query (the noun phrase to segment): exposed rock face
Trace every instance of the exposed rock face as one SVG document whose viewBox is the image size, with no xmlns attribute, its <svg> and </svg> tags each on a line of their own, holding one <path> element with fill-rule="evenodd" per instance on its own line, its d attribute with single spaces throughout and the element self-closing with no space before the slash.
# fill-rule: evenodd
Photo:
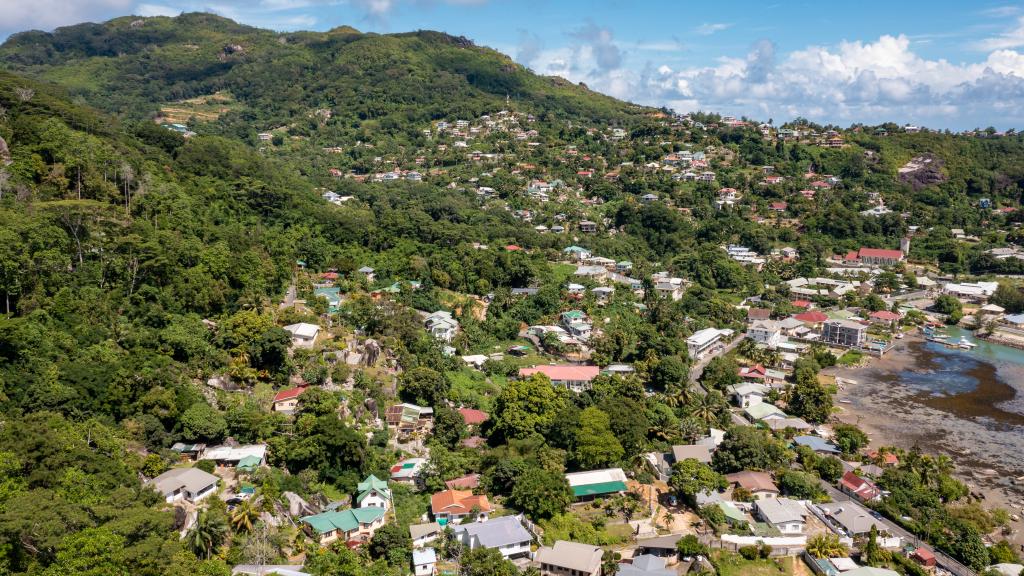
<svg viewBox="0 0 1024 576">
<path fill-rule="evenodd" d="M 0 136 L 0 165 L 4 166 L 9 165 L 13 162 L 10 150 L 7 144 L 4 139 Z"/>
<path fill-rule="evenodd" d="M 924 154 L 913 158 L 898 170 L 900 181 L 910 184 L 915 191 L 931 185 L 942 183 L 948 179 L 942 171 L 943 161 L 939 158 L 930 154 Z"/>
</svg>

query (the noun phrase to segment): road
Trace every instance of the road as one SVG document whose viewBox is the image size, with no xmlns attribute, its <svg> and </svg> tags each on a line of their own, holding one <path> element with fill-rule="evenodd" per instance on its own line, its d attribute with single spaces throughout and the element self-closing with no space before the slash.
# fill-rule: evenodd
<svg viewBox="0 0 1024 576">
<path fill-rule="evenodd" d="M 951 557 L 927 544 L 920 541 L 918 537 L 906 530 L 887 518 L 886 523 L 892 533 L 900 537 L 905 543 L 912 543 L 933 553 L 939 566 L 956 576 L 977 576 L 977 572 L 962 564 Z M 826 480 L 819 480 L 820 484 L 834 502 L 856 502 L 853 498 L 841 492 Z"/>
<path fill-rule="evenodd" d="M 729 353 L 739 345 L 745 338 L 747 334 L 743 333 L 724 347 L 718 350 L 714 353 L 704 357 L 691 367 L 689 377 L 691 382 L 698 383 L 701 376 L 707 365 L 716 357 Z M 698 384 L 697 389 L 701 396 L 707 392 Z"/>
</svg>

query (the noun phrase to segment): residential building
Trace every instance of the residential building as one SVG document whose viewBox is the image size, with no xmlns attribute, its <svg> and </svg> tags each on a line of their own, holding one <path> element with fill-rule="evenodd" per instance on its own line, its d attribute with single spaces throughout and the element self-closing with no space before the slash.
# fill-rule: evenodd
<svg viewBox="0 0 1024 576">
<path fill-rule="evenodd" d="M 744 488 L 752 494 L 756 500 L 775 498 L 779 497 L 779 489 L 774 483 L 771 473 L 756 471 L 743 471 L 726 475 L 726 479 L 731 485 Z"/>
<path fill-rule="evenodd" d="M 737 406 L 741 408 L 748 408 L 754 405 L 763 403 L 769 389 L 766 385 L 750 382 L 732 385 L 729 390 Z"/>
<path fill-rule="evenodd" d="M 428 544 L 436 540 L 441 536 L 443 529 L 438 523 L 434 522 L 410 525 L 409 527 L 410 535 L 414 548 L 423 548 Z"/>
<path fill-rule="evenodd" d="M 543 374 L 549 378 L 553 385 L 563 387 L 575 392 L 580 392 L 591 389 L 592 380 L 600 374 L 600 368 L 596 366 L 584 365 L 567 365 L 544 365 L 528 368 L 521 368 L 518 373 L 520 378 L 527 378 L 535 374 Z"/>
<path fill-rule="evenodd" d="M 318 325 L 307 323 L 296 323 L 284 327 L 284 330 L 288 332 L 291 336 L 292 346 L 299 348 L 312 348 L 318 335 L 320 329 Z"/>
<path fill-rule="evenodd" d="M 386 512 L 383 508 L 370 507 L 342 510 L 335 510 L 301 518 L 301 521 L 316 538 L 321 546 L 325 546 L 339 540 L 343 541 L 351 547 L 368 542 L 372 537 L 376 530 L 383 526 Z"/>
<path fill-rule="evenodd" d="M 391 491 L 386 480 L 381 480 L 372 474 L 357 485 L 357 491 L 356 502 L 360 508 L 373 507 L 382 508 L 386 510 L 390 508 L 392 497 Z"/>
<path fill-rule="evenodd" d="M 846 472 L 841 478 L 838 483 L 839 490 L 863 502 L 868 502 L 881 498 L 881 490 L 872 482 L 859 476 L 851 470 Z"/>
<path fill-rule="evenodd" d="M 867 509 L 857 503 L 849 501 L 840 502 L 824 503 L 816 505 L 833 526 L 847 536 L 856 537 L 868 534 L 874 525 L 880 533 L 889 531 L 889 526 L 883 521 L 871 515 Z"/>
<path fill-rule="evenodd" d="M 476 521 L 486 521 L 492 509 L 486 495 L 476 495 L 469 491 L 463 490 L 448 489 L 431 495 L 431 512 L 435 520 L 442 525 L 458 522 L 476 513 Z"/>
<path fill-rule="evenodd" d="M 748 338 L 759 344 L 764 345 L 772 349 L 776 348 L 782 339 L 782 331 L 777 322 L 769 320 L 759 320 L 752 323 L 748 328 L 746 333 Z"/>
<path fill-rule="evenodd" d="M 395 429 L 401 434 L 409 434 L 419 432 L 425 432 L 431 429 L 433 424 L 433 409 L 429 407 L 423 407 L 409 403 L 400 403 L 387 408 L 385 415 L 385 419 L 389 426 Z"/>
<path fill-rule="evenodd" d="M 584 220 L 579 222 L 579 227 L 580 231 L 584 233 L 595 233 L 597 230 L 597 225 L 594 221 Z"/>
<path fill-rule="evenodd" d="M 804 446 L 810 448 L 816 453 L 820 454 L 837 455 L 841 452 L 836 445 L 818 436 L 803 435 L 794 437 L 793 441 L 796 446 Z"/>
<path fill-rule="evenodd" d="M 255 445 L 246 445 L 234 446 L 224 445 L 207 448 L 200 456 L 199 460 L 213 460 L 217 466 L 234 467 L 242 468 L 258 466 L 265 460 L 266 447 L 265 443 Z"/>
<path fill-rule="evenodd" d="M 422 479 L 422 474 L 428 463 L 427 459 L 419 457 L 414 457 L 402 460 L 391 467 L 390 472 L 392 481 L 414 486 L 418 487 Z"/>
<path fill-rule="evenodd" d="M 532 535 L 523 527 L 520 516 L 503 516 L 482 522 L 453 526 L 453 534 L 465 547 L 471 550 L 479 547 L 496 549 L 507 559 L 523 558 L 530 554 Z"/>
<path fill-rule="evenodd" d="M 863 345 L 866 339 L 867 331 L 867 326 L 859 322 L 848 320 L 831 320 L 824 323 L 822 329 L 821 338 L 823 342 L 830 344 L 847 347 L 859 347 Z"/>
<path fill-rule="evenodd" d="M 541 547 L 537 552 L 534 560 L 540 564 L 540 571 L 543 576 L 601 576 L 603 549 L 597 546 L 566 541 L 557 540 L 552 547 Z"/>
<path fill-rule="evenodd" d="M 807 513 L 806 508 L 799 502 L 785 498 L 768 498 L 755 501 L 754 509 L 759 517 L 785 535 L 803 534 L 806 524 L 805 517 Z"/>
<path fill-rule="evenodd" d="M 291 414 L 297 410 L 300 395 L 306 390 L 305 385 L 293 388 L 279 391 L 272 400 L 272 411 L 279 412 L 286 414 Z"/>
<path fill-rule="evenodd" d="M 699 359 L 714 348 L 719 345 L 723 336 L 730 336 L 733 332 L 729 329 L 706 328 L 695 333 L 686 339 L 686 343 L 690 358 L 695 359 Z"/>
<path fill-rule="evenodd" d="M 621 468 L 611 468 L 583 472 L 569 473 L 565 475 L 576 501 L 584 501 L 615 494 L 621 494 L 627 491 L 626 478 L 625 474 Z"/>
<path fill-rule="evenodd" d="M 678 576 L 677 571 L 666 568 L 666 558 L 648 554 L 642 555 L 634 556 L 631 561 L 619 563 L 616 573 L 617 576 Z"/>
<path fill-rule="evenodd" d="M 433 576 L 436 572 L 437 555 L 433 548 L 424 548 L 422 549 L 414 549 L 412 553 L 412 561 L 414 576 Z"/>
<path fill-rule="evenodd" d="M 197 468 L 173 468 L 150 480 L 148 484 L 154 487 L 164 498 L 166 503 L 170 503 L 180 500 L 184 500 L 191 503 L 196 503 L 216 492 L 218 477 Z"/>
<path fill-rule="evenodd" d="M 451 343 L 459 329 L 459 323 L 449 311 L 437 311 L 426 316 L 424 322 L 426 328 L 434 338 L 446 343 Z"/>
</svg>

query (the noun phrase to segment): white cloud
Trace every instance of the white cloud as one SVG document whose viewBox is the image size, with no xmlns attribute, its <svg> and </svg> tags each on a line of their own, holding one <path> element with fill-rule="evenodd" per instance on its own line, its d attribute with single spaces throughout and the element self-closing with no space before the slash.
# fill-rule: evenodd
<svg viewBox="0 0 1024 576">
<path fill-rule="evenodd" d="M 732 23 L 703 23 L 694 30 L 695 33 L 699 35 L 708 36 L 732 27 Z"/>
<path fill-rule="evenodd" d="M 137 15 L 146 17 L 159 16 L 175 16 L 181 13 L 180 9 L 163 5 L 149 4 L 139 4 L 134 11 Z"/>
<path fill-rule="evenodd" d="M 994 37 L 984 39 L 975 43 L 975 47 L 981 50 L 989 51 L 1012 48 L 1016 48 L 1024 46 L 1024 16 L 1018 16 L 1015 26 Z"/>
<path fill-rule="evenodd" d="M 62 26 L 88 21 L 104 20 L 115 15 L 122 15 L 130 10 L 134 0 L 36 0 L 32 1 L 20 0 L 0 0 L 0 31 L 12 32 L 29 29 L 51 29 Z"/>
</svg>

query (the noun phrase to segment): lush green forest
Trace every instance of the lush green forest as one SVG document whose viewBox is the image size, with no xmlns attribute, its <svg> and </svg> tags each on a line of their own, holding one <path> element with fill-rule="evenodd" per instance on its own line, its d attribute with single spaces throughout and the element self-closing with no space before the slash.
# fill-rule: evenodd
<svg viewBox="0 0 1024 576">
<path fill-rule="evenodd" d="M 406 573 L 411 546 L 406 530 L 427 510 L 426 495 L 396 486 L 394 523 L 357 552 L 340 545 L 322 549 L 289 521 L 266 534 L 262 514 L 280 518 L 286 490 L 313 501 L 341 501 L 369 473 L 388 479 L 390 466 L 408 454 L 378 416 L 399 399 L 435 408 L 426 491 L 473 472 L 505 513 L 523 512 L 554 538 L 614 546 L 627 540 L 620 528 L 644 508 L 631 494 L 601 502 L 588 517 L 573 512 L 563 472 L 622 466 L 638 483 L 652 480 L 643 454 L 694 441 L 716 428 L 729 430 L 710 464 L 673 467 L 669 489 L 686 502 L 725 483 L 722 474 L 748 469 L 774 471 L 786 495 L 820 501 L 819 478 L 838 478 L 838 460 L 791 448 L 792 432 L 734 425 L 728 403 L 741 360 L 778 366 L 780 357 L 750 345 L 710 362 L 694 383 L 685 338 L 707 326 L 743 330 L 747 312 L 736 305 L 753 296 L 778 319 L 797 311 L 782 280 L 825 273 L 834 256 L 863 247 L 894 248 L 911 236 L 910 261 L 877 276 L 872 291 L 815 299 L 815 305 L 882 311 L 882 296 L 916 286 L 911 267 L 937 276 L 1020 274 L 1024 259 L 997 259 L 987 250 L 1019 243 L 1024 172 L 1023 136 L 903 132 L 898 125 L 824 127 L 800 120 L 786 126 L 844 137 L 843 148 L 766 137 L 754 121 L 732 127 L 714 114 L 675 115 L 618 101 L 558 78 L 538 77 L 500 53 L 436 31 L 377 36 L 345 27 L 325 32 L 274 33 L 203 13 L 175 17 L 133 18 L 13 35 L 0 49 L 0 412 L 0 575 L 223 575 L 256 557 L 283 562 L 301 556 L 316 576 Z M 886 471 L 878 483 L 895 495 L 878 507 L 974 568 L 1017 557 L 1005 544 L 989 553 L 980 538 L 1008 522 L 1004 515 L 982 510 L 944 462 L 912 452 L 907 465 Z M 268 465 L 246 477 L 259 502 L 229 508 L 217 497 L 188 524 L 140 482 L 181 463 L 174 443 L 217 442 L 266 443 Z M 569 309 L 603 321 L 589 357 L 598 366 L 627 362 L 636 371 L 626 377 L 602 375 L 581 395 L 554 388 L 546 377 L 514 379 L 520 367 L 566 356 L 558 340 L 523 338 L 525 326 L 555 323 Z M 820 425 L 833 415 L 831 393 L 817 378 L 837 357 L 816 346 L 790 368 L 786 390 L 776 395 L 794 415 Z M 613 261 L 628 261 L 645 294 L 621 288 L 599 304 L 588 278 L 579 298 L 565 289 L 573 270 L 562 250 L 576 242 Z M 691 181 L 647 164 L 690 148 L 706 153 L 715 182 Z M 431 338 L 418 311 L 452 310 L 462 324 L 450 344 Z M 476 550 L 462 562 L 465 576 L 516 573 L 506 561 Z M 311 350 L 296 349 L 284 325 L 315 323 L 331 336 Z M 734 242 L 767 256 L 791 247 L 799 258 L 770 258 L 763 267 L 743 265 L 721 248 Z M 294 417 L 270 410 L 275 393 L 300 381 L 308 385 Z M 665 270 L 688 281 L 679 299 L 657 298 L 650 274 Z M 383 349 L 380 362 L 350 366 L 336 358 L 371 340 Z M 900 168 L 924 154 L 939 161 L 927 183 L 901 177 Z M 865 459 L 866 436 L 848 429 L 838 433 L 844 457 Z M 333 312 L 315 290 L 328 272 L 345 300 Z M 531 349 L 468 369 L 458 356 L 514 349 Z M 470 431 L 454 408 L 462 406 L 491 413 L 483 427 Z M 1015 312 L 1024 306 L 1018 290 L 1004 283 L 997 298 Z M 538 180 L 554 181 L 549 203 L 523 192 Z M 481 130 L 451 137 L 438 125 L 460 120 Z M 744 193 L 733 209 L 716 204 L 724 187 Z M 725 525 L 719 511 L 699 509 L 711 532 Z M 423 178 L 381 182 L 380 174 L 412 172 Z M 321 197 L 328 189 L 348 200 L 335 206 Z M 805 196 L 811 182 L 830 176 L 835 180 Z M 879 216 L 862 213 L 881 202 L 891 211 Z M 207 385 L 217 377 L 232 382 L 232 389 Z M 161 126 L 177 119 L 189 135 Z M 585 219 L 599 232 L 578 232 Z M 537 287 L 527 299 L 512 292 Z"/>
</svg>

